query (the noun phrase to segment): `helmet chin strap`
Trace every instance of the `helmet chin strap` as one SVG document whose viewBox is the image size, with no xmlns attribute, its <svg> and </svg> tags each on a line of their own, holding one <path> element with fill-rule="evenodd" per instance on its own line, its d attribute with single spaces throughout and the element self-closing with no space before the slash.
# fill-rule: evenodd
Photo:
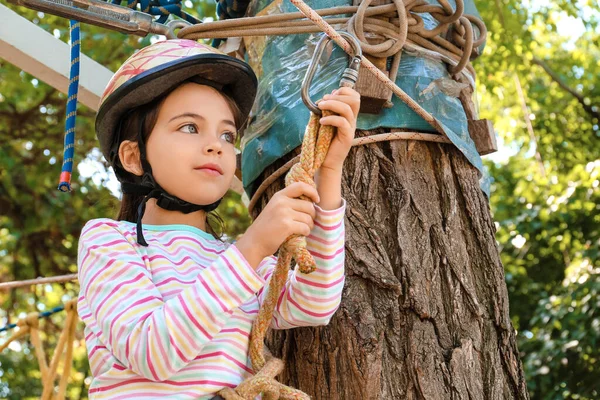
<svg viewBox="0 0 600 400">
<path fill-rule="evenodd" d="M 141 183 L 120 182 L 123 193 L 141 195 L 145 196 L 138 208 L 137 213 L 137 223 L 136 227 L 137 233 L 137 243 L 143 246 L 148 246 L 143 234 L 142 219 L 146 208 L 146 204 L 149 199 L 153 198 L 157 199 L 157 205 L 165 210 L 174 211 L 179 211 L 185 214 L 197 211 L 203 210 L 207 213 L 216 209 L 221 202 L 222 198 L 211 204 L 205 205 L 194 204 L 181 199 L 166 192 L 155 180 L 152 174 L 152 169 L 146 157 L 146 146 L 143 136 L 143 127 L 146 116 L 144 114 L 140 120 L 138 135 L 138 144 L 143 172 Z"/>
</svg>

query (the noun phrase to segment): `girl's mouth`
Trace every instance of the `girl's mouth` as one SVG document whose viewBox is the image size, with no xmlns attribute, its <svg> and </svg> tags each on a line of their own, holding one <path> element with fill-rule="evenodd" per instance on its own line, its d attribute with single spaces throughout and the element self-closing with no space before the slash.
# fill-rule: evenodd
<svg viewBox="0 0 600 400">
<path fill-rule="evenodd" d="M 223 172 L 220 166 L 216 164 L 212 163 L 208 163 L 195 168 L 195 170 L 201 171 L 212 176 L 218 176 L 223 175 Z"/>
</svg>

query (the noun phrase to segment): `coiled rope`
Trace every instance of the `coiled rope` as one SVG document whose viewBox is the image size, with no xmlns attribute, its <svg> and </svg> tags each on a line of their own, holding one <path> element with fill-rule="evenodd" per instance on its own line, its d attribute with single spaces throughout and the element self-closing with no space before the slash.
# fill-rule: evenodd
<svg viewBox="0 0 600 400">
<path fill-rule="evenodd" d="M 363 58 L 363 64 L 391 89 L 395 84 L 402 49 L 440 58 L 450 64 L 451 73 L 457 75 L 466 68 L 473 81 L 475 73 L 468 61 L 476 54 L 472 51 L 485 42 L 487 30 L 483 21 L 473 15 L 463 15 L 464 0 L 456 0 L 456 10 L 453 10 L 447 0 L 439 0 L 440 5 L 432 5 L 423 0 L 396 0 L 391 4 L 370 7 L 373 0 L 363 0 L 359 6 L 343 6 L 314 10 L 301 0 L 290 0 L 301 11 L 299 12 L 241 18 L 210 22 L 183 28 L 178 33 L 178 37 L 192 40 L 229 37 L 279 35 L 324 32 L 331 37 L 350 54 L 350 50 L 343 39 L 336 38 L 331 24 L 345 24 L 348 31 L 356 36 L 360 41 L 363 52 L 375 57 L 394 57 L 389 78 L 382 74 L 377 74 Z M 425 29 L 423 20 L 419 13 L 428 13 L 439 22 L 436 28 L 429 30 Z M 366 37 L 375 37 L 387 39 L 382 43 L 373 46 Z M 353 13 L 351 17 L 322 18 Z M 472 23 L 477 27 L 479 34 L 475 39 Z M 404 100 L 399 88 L 391 90 Z M 451 41 L 441 36 L 451 31 Z M 382 17 L 390 18 L 389 22 L 378 19 Z"/>
</svg>

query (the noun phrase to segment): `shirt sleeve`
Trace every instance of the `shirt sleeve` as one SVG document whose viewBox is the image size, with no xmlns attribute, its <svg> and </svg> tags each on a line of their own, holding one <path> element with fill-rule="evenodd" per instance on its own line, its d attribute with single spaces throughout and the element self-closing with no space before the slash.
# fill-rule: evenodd
<svg viewBox="0 0 600 400">
<path fill-rule="evenodd" d="M 263 287 L 265 282 L 250 266 L 235 246 L 230 246 L 177 295 L 165 301 L 154 283 L 142 257 L 111 222 L 90 221 L 84 228 L 79 241 L 78 262 L 80 289 L 78 308 L 81 317 L 119 362 L 139 375 L 153 381 L 165 381 L 194 359 L 205 345 L 221 330 L 236 308 L 251 298 Z"/>
<path fill-rule="evenodd" d="M 316 265 L 316 270 L 309 274 L 304 274 L 296 268 L 289 272 L 288 278 L 278 298 L 271 325 L 275 329 L 286 329 L 303 326 L 310 326 L 327 325 L 340 304 L 345 280 L 344 265 L 345 252 L 344 248 L 345 238 L 344 217 L 346 204 L 344 199 L 341 207 L 334 210 L 323 210 L 316 205 L 316 214 L 314 227 L 307 239 L 307 248 L 314 258 Z M 273 256 L 264 259 L 257 271 L 268 283 L 277 262 L 277 258 Z M 267 283 L 257 294 L 261 307 L 269 288 Z"/>
</svg>

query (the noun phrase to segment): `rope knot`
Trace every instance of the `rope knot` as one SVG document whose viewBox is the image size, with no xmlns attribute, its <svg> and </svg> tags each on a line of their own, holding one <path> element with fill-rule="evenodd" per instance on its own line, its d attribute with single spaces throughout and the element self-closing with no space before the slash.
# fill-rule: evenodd
<svg viewBox="0 0 600 400">
<path fill-rule="evenodd" d="M 27 316 L 23 318 L 18 320 L 17 325 L 18 326 L 22 328 L 27 327 L 35 329 L 39 329 L 39 313 L 35 312 L 34 312 L 27 314 Z"/>
<path fill-rule="evenodd" d="M 284 244 L 285 250 L 291 254 L 297 265 L 299 269 L 302 273 L 308 274 L 312 272 L 316 269 L 316 264 L 313 257 L 310 253 L 306 248 L 306 237 L 298 235 L 293 235 L 288 238 Z"/>
<path fill-rule="evenodd" d="M 77 311 L 77 298 L 74 298 L 69 300 L 64 304 L 64 308 L 67 312 L 72 310 Z"/>
<path fill-rule="evenodd" d="M 368 8 L 374 0 L 363 0 L 360 4 L 356 13 L 349 20 L 347 26 L 348 32 L 356 36 L 360 42 L 363 52 L 371 55 L 375 57 L 390 57 L 399 53 L 402 49 L 407 39 L 408 30 L 409 26 L 408 22 L 407 11 L 402 0 L 394 0 L 393 2 L 396 7 L 397 17 L 396 23 L 388 22 L 376 17 L 377 15 L 370 17 L 366 15 Z M 365 28 L 369 34 L 385 38 L 384 42 L 377 44 L 370 44 L 365 33 Z"/>
</svg>

